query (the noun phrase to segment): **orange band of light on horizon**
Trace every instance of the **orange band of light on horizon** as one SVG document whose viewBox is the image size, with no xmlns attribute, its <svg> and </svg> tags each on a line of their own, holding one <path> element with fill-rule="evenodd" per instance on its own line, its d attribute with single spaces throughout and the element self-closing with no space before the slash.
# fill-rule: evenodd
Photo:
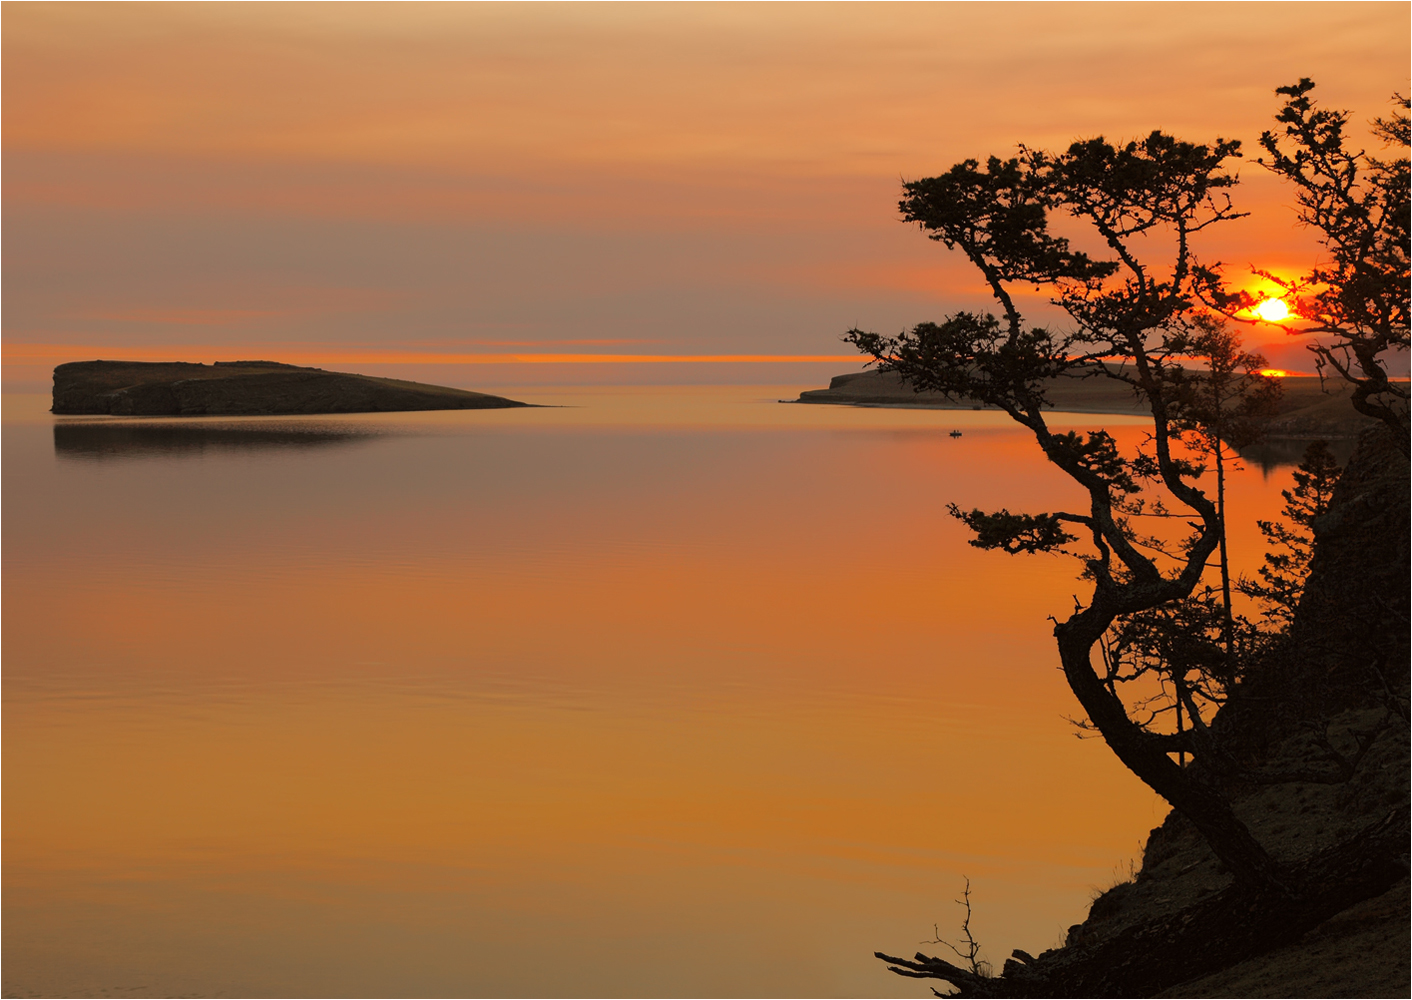
<svg viewBox="0 0 1412 1000">
<path fill-rule="evenodd" d="M 107 360 L 177 361 L 195 358 L 229 360 L 266 360 L 311 364 L 627 364 L 670 363 L 847 363 L 861 360 L 861 355 L 705 354 L 699 355 L 559 353 L 438 353 L 389 350 L 316 350 L 305 347 L 293 350 L 271 347 L 218 347 L 192 346 L 184 348 L 14 344 L 3 346 L 4 361 L 30 362 L 102 359 Z"/>
</svg>

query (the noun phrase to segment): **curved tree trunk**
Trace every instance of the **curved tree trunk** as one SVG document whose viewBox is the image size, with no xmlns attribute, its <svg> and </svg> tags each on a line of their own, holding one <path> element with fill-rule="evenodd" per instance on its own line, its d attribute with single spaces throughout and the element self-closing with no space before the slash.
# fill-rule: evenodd
<svg viewBox="0 0 1412 1000">
<path fill-rule="evenodd" d="M 1170 758 L 1168 750 L 1129 718 L 1120 700 L 1107 689 L 1092 666 L 1092 648 L 1114 618 L 1091 607 L 1055 627 L 1063 671 L 1070 688 L 1109 747 L 1130 770 L 1193 823 L 1209 843 L 1214 853 L 1241 882 L 1283 893 L 1291 891 L 1286 875 L 1236 815 L 1224 796 L 1200 781 Z"/>
<path fill-rule="evenodd" d="M 1380 387 L 1373 379 L 1357 380 L 1350 400 L 1355 410 L 1364 415 L 1381 421 L 1392 433 L 1393 438 L 1404 457 L 1409 457 L 1409 452 L 1412 448 L 1412 437 L 1409 433 L 1409 418 L 1406 410 L 1399 411 L 1375 398 L 1387 391 L 1388 381 L 1385 376 Z"/>
</svg>

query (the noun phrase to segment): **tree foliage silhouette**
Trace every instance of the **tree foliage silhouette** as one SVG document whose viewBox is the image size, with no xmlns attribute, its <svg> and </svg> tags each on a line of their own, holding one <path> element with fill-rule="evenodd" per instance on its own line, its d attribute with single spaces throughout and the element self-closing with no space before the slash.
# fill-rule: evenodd
<svg viewBox="0 0 1412 1000">
<path fill-rule="evenodd" d="M 1412 184 L 1407 150 L 1412 133 L 1406 97 L 1394 94 L 1395 112 L 1374 122 L 1374 134 L 1392 149 L 1392 157 L 1384 160 L 1352 147 L 1346 131 L 1351 113 L 1319 107 L 1311 96 L 1316 84 L 1307 78 L 1275 91 L 1287 100 L 1276 118 L 1280 128 L 1262 133 L 1260 143 L 1267 155 L 1259 161 L 1295 185 L 1298 221 L 1316 232 L 1327 257 L 1306 274 L 1291 280 L 1259 271 L 1282 288 L 1296 315 L 1306 323 L 1298 332 L 1325 336 L 1329 339 L 1309 345 L 1321 374 L 1329 370 L 1353 384 L 1352 402 L 1357 411 L 1380 420 L 1390 428 L 1405 457 L 1409 452 L 1408 386 L 1387 376 L 1387 355 L 1409 349 L 1409 230 Z M 1216 294 L 1215 301 L 1233 312 L 1255 304 L 1249 293 Z"/>
<path fill-rule="evenodd" d="M 1193 822 L 1242 883 L 1281 889 L 1286 875 L 1251 834 L 1214 784 L 1172 758 L 1215 754 L 1201 704 L 1191 699 L 1183 707 L 1190 726 L 1174 732 L 1163 728 L 1157 716 L 1125 702 L 1113 671 L 1094 655 L 1114 623 L 1189 598 L 1220 543 L 1223 527 L 1217 503 L 1195 484 L 1204 468 L 1181 440 L 1200 420 L 1200 394 L 1183 364 L 1193 343 L 1211 332 L 1199 324 L 1199 293 L 1219 275 L 1219 266 L 1198 262 L 1191 242 L 1206 229 L 1237 217 L 1228 194 L 1236 180 L 1224 165 L 1239 154 L 1238 142 L 1190 143 L 1155 131 L 1141 140 L 1116 145 L 1099 138 L 1074 143 L 1061 154 L 1027 148 L 1011 159 L 965 160 L 939 176 L 906 183 L 900 212 L 933 239 L 965 254 L 984 279 L 1001 315 L 962 312 L 890 338 L 854 328 L 845 338 L 916 388 L 995 405 L 1032 433 L 1047 458 L 1087 492 L 1087 510 L 1026 513 L 951 510 L 976 533 L 972 545 L 1015 553 L 1068 551 L 1085 542 L 1085 575 L 1094 585 L 1088 600 L 1054 628 L 1062 669 L 1090 724 L 1125 765 Z M 1113 378 L 1129 386 L 1149 407 L 1153 421 L 1144 445 L 1126 454 L 1108 431 L 1058 432 L 1049 427 L 1047 388 L 1057 379 Z M 1023 286 L 1043 291 L 1068 317 L 1064 330 L 1027 323 L 1017 304 Z M 1145 534 L 1135 527 L 1147 517 L 1186 532 L 1175 540 Z M 1079 250 L 1050 227 L 1056 218 L 1094 250 Z"/>
<path fill-rule="evenodd" d="M 1171 372 L 1176 415 L 1173 424 L 1185 433 L 1183 438 L 1194 451 L 1210 457 L 1215 467 L 1216 503 L 1224 527 L 1227 465 L 1236 457 L 1236 449 L 1255 443 L 1263 436 L 1262 418 L 1276 414 L 1283 388 L 1278 380 L 1260 375 L 1268 363 L 1263 356 L 1242 350 L 1239 336 L 1218 316 L 1206 312 L 1193 317 L 1190 330 L 1177 330 L 1169 337 L 1172 348 L 1189 356 L 1200 368 L 1177 368 Z M 1235 678 L 1237 655 L 1227 535 L 1223 527 L 1218 544 L 1223 640 L 1226 662 L 1223 672 L 1227 686 Z"/>
<path fill-rule="evenodd" d="M 995 406 L 1030 432 L 1047 458 L 1087 493 L 1086 506 L 1048 511 L 949 509 L 973 531 L 972 545 L 1017 555 L 1060 552 L 1080 557 L 1092 589 L 1054 629 L 1062 670 L 1087 719 L 1120 760 L 1195 826 L 1234 879 L 1200 900 L 1036 958 L 1017 950 L 997 978 L 920 952 L 910 960 L 875 952 L 896 974 L 949 981 L 964 996 L 1152 996 L 1180 978 L 1223 967 L 1292 940 L 1356 901 L 1380 894 L 1405 876 L 1406 809 L 1400 808 L 1331 847 L 1276 863 L 1234 813 L 1228 796 L 1253 783 L 1346 783 L 1403 705 L 1371 730 L 1352 732 L 1355 748 L 1329 740 L 1328 715 L 1265 695 L 1291 678 L 1268 667 L 1273 650 L 1307 646 L 1308 634 L 1274 641 L 1231 613 L 1228 567 L 1219 589 L 1202 582 L 1224 534 L 1221 483 L 1227 448 L 1255 427 L 1277 391 L 1209 306 L 1229 315 L 1253 301 L 1225 293 L 1220 264 L 1198 260 L 1193 245 L 1204 231 L 1239 216 L 1229 199 L 1238 142 L 1190 143 L 1157 132 L 1121 145 L 1099 138 L 1075 143 L 1059 154 L 1022 147 L 1015 158 L 961 161 L 944 174 L 903 184 L 902 217 L 973 264 L 995 302 L 995 312 L 959 312 L 890 337 L 853 328 L 845 338 L 916 389 Z M 1358 282 L 1352 263 L 1342 272 L 1326 269 L 1311 296 L 1328 292 L 1326 325 L 1337 338 L 1324 363 L 1352 379 L 1360 402 L 1397 416 L 1399 386 L 1387 379 L 1378 353 L 1406 345 L 1406 281 Z M 1277 545 L 1253 596 L 1288 609 L 1305 585 L 1312 550 L 1305 529 L 1327 502 L 1337 470 L 1314 454 L 1287 499 L 1292 528 L 1266 531 Z M 1081 433 L 1051 429 L 1045 413 L 1065 380 L 1111 378 L 1128 387 L 1152 417 L 1139 443 L 1101 430 Z M 1323 627 L 1348 610 L 1349 538 L 1321 550 L 1322 583 L 1309 589 L 1294 630 Z M 1313 757 L 1288 762 L 1262 756 L 1285 723 L 1315 723 Z M 1394 234 L 1363 258 L 1406 267 L 1405 210 L 1401 243 L 1387 218 L 1363 230 Z M 1319 657 L 1301 661 L 1296 673 L 1316 686 L 1335 662 Z M 1062 317 L 1046 326 L 1020 310 L 1047 301 Z M 1386 498 L 1406 482 L 1364 477 Z M 1406 145 L 1406 116 L 1380 126 Z M 1216 726 L 1211 716 L 1234 686 L 1238 694 Z M 1236 668 L 1255 651 L 1264 659 L 1241 679 Z M 1215 496 L 1202 487 L 1207 464 L 1216 466 Z M 1407 168 L 1367 160 L 1382 177 Z M 1376 569 L 1380 582 L 1396 562 L 1395 552 Z M 1395 607 L 1371 626 L 1385 632 Z"/>
<path fill-rule="evenodd" d="M 1285 502 L 1282 521 L 1256 521 L 1257 525 L 1271 547 L 1255 579 L 1241 579 L 1239 586 L 1241 592 L 1262 602 L 1265 618 L 1281 628 L 1287 627 L 1293 618 L 1307 580 L 1314 547 L 1313 522 L 1326 511 L 1342 471 L 1324 441 L 1316 441 L 1308 447 L 1298 468 L 1293 475 L 1294 487 L 1281 492 Z"/>
</svg>

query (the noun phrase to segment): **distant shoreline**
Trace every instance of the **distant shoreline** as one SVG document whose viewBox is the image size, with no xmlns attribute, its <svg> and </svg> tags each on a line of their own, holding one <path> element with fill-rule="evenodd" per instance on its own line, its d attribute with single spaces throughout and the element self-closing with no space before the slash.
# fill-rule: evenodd
<svg viewBox="0 0 1412 1000">
<path fill-rule="evenodd" d="M 1354 439 L 1377 421 L 1354 410 L 1351 403 L 1351 387 L 1343 381 L 1304 375 L 1281 377 L 1284 392 L 1278 414 L 1266 420 L 1265 436 L 1277 439 Z M 998 410 L 994 407 L 967 400 L 950 399 L 938 392 L 916 392 L 895 373 L 870 370 L 835 376 L 827 388 L 803 391 L 796 403 L 866 407 L 950 410 Z M 1047 388 L 1054 412 L 1142 416 L 1150 412 L 1129 386 L 1109 379 L 1071 378 L 1054 380 Z"/>
</svg>

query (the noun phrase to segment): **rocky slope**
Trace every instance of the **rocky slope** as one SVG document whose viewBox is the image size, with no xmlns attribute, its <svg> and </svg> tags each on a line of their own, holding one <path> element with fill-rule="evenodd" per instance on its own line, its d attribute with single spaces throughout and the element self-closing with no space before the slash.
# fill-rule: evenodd
<svg viewBox="0 0 1412 1000">
<path fill-rule="evenodd" d="M 1237 886 L 1190 823 L 1174 811 L 1148 838 L 1140 873 L 1097 898 L 1085 922 L 1070 929 L 1064 947 L 1033 957 L 1018 951 L 997 979 L 942 975 L 934 959 L 888 960 L 905 974 L 947 979 L 965 996 L 1314 996 L 1403 997 L 1409 994 L 1408 907 L 1409 768 L 1408 689 L 1409 468 L 1385 430 L 1377 427 L 1362 436 L 1327 513 L 1314 524 L 1317 550 L 1293 628 L 1248 674 L 1215 722 L 1223 747 L 1239 767 L 1212 781 L 1225 789 L 1243 822 L 1294 878 L 1294 895 L 1247 890 Z"/>
<path fill-rule="evenodd" d="M 157 363 L 99 360 L 64 364 L 55 368 L 52 413 L 69 415 L 94 414 L 153 416 L 316 414 L 517 407 L 530 405 L 502 397 L 445 387 L 261 361 L 216 362 L 212 365 L 179 362 Z"/>
</svg>

